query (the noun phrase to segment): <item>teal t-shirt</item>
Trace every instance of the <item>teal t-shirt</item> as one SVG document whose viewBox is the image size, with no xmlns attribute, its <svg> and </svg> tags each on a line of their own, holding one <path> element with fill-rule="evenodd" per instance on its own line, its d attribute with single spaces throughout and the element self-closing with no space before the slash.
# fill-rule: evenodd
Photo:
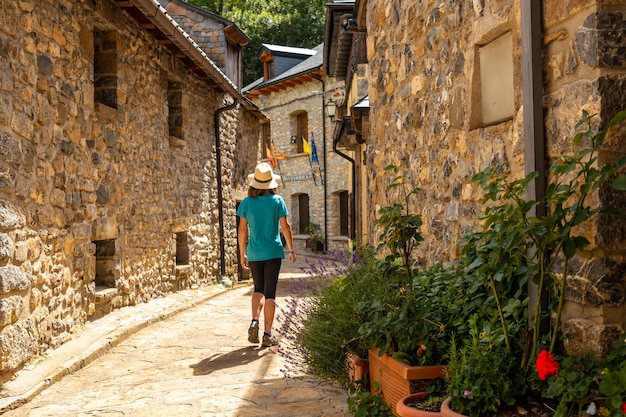
<svg viewBox="0 0 626 417">
<path fill-rule="evenodd" d="M 256 197 L 245 197 L 240 204 L 237 210 L 237 216 L 245 218 L 248 224 L 249 232 L 249 239 L 247 251 L 248 261 L 260 261 L 279 258 L 284 258 L 283 247 L 280 236 L 280 219 L 288 215 L 288 211 L 285 203 L 282 197 L 276 194 L 270 194 Z"/>
</svg>

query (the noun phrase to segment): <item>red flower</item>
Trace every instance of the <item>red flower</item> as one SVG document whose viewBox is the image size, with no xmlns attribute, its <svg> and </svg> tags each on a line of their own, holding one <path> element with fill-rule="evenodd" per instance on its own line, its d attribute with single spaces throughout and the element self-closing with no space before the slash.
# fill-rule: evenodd
<svg viewBox="0 0 626 417">
<path fill-rule="evenodd" d="M 536 361 L 536 367 L 539 379 L 544 380 L 544 381 L 550 376 L 556 376 L 559 368 L 559 363 L 554 360 L 554 356 L 544 349 L 539 354 Z"/>
<path fill-rule="evenodd" d="M 622 410 L 623 414 L 626 414 L 626 403 L 623 403 L 622 406 Z"/>
</svg>

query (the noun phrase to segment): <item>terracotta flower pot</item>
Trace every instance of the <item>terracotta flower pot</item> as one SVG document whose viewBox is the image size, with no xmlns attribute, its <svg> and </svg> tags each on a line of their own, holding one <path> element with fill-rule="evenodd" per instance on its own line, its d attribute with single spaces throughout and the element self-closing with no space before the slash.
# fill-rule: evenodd
<svg viewBox="0 0 626 417">
<path fill-rule="evenodd" d="M 450 408 L 451 406 L 451 398 L 448 398 L 442 403 L 441 408 L 441 416 L 444 417 L 466 417 L 465 415 L 457 413 Z"/>
<path fill-rule="evenodd" d="M 358 356 L 353 354 L 348 354 L 347 356 L 349 377 L 352 382 L 362 381 L 369 370 L 369 360 Z"/>
<path fill-rule="evenodd" d="M 424 392 L 418 392 L 407 396 L 400 399 L 396 405 L 396 415 L 399 417 L 440 417 L 441 415 L 440 411 L 429 411 L 421 410 L 408 405 L 412 403 L 422 399 L 428 396 L 428 393 Z"/>
<path fill-rule="evenodd" d="M 395 414 L 396 405 L 400 399 L 410 394 L 422 391 L 437 378 L 444 376 L 447 369 L 446 365 L 426 366 L 410 366 L 396 360 L 392 357 L 385 354 L 378 356 L 379 349 L 373 348 L 368 351 L 370 375 L 370 390 L 372 394 L 376 394 L 377 384 L 381 391 L 384 401 L 392 408 L 392 412 Z"/>
</svg>

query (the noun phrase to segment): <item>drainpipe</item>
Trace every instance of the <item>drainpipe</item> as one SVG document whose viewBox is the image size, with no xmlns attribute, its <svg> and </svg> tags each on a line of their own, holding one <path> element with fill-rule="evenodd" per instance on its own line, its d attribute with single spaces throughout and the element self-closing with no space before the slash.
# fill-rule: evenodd
<svg viewBox="0 0 626 417">
<path fill-rule="evenodd" d="M 539 175 L 529 184 L 527 199 L 538 201 L 543 200 L 545 196 L 546 180 L 545 164 L 546 159 L 543 110 L 542 47 L 541 0 L 522 0 L 521 5 L 521 28 L 523 99 L 525 171 L 526 175 L 536 171 Z M 532 326 L 534 306 L 540 303 L 545 306 L 547 298 L 545 293 L 537 295 L 537 286 L 531 281 L 529 285 L 529 322 Z M 537 205 L 536 209 L 528 215 L 541 217 L 546 215 L 546 205 Z M 544 335 L 549 328 L 549 323 L 545 320 L 541 324 L 540 329 L 534 329 Z"/>
<path fill-rule="evenodd" d="M 341 121 L 342 126 L 339 134 L 333 136 L 333 151 L 340 156 L 350 162 L 351 166 L 352 187 L 351 206 L 350 210 L 352 215 L 351 214 L 350 231 L 350 238 L 355 240 L 356 236 L 356 173 L 355 160 L 337 149 L 338 143 L 341 136 L 341 131 L 347 120 L 345 119 L 352 120 L 344 116 L 344 120 Z"/>
<path fill-rule="evenodd" d="M 218 214 L 220 253 L 220 270 L 219 283 L 228 287 L 232 286 L 232 281 L 226 276 L 225 253 L 224 221 L 223 206 L 222 181 L 221 147 L 220 128 L 220 117 L 223 112 L 233 109 L 238 104 L 236 100 L 230 104 L 216 110 L 214 116 L 215 141 L 216 163 L 217 196 L 218 204 Z"/>
<path fill-rule="evenodd" d="M 324 251 L 326 251 L 328 247 L 328 238 L 327 215 L 327 171 L 326 148 L 327 150 L 326 139 L 326 130 L 325 99 L 325 84 L 324 80 L 311 73 L 309 75 L 322 83 L 322 93 L 321 97 L 322 101 L 321 113 L 322 117 L 323 141 L 323 154 L 324 160 L 323 173 L 324 203 Z"/>
</svg>

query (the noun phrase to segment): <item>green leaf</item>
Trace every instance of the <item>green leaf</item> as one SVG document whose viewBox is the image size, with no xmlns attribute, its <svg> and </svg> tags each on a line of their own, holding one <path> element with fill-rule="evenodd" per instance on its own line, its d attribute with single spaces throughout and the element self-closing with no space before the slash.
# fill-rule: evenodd
<svg viewBox="0 0 626 417">
<path fill-rule="evenodd" d="M 576 249 L 583 249 L 589 245 L 590 243 L 585 237 L 579 236 L 577 236 L 573 238 L 574 244 L 575 242 Z"/>
<path fill-rule="evenodd" d="M 563 246 L 563 252 L 566 257 L 567 258 L 571 258 L 575 255 L 576 251 L 576 245 L 574 241 L 567 239 L 569 240 L 564 241 Z"/>
<path fill-rule="evenodd" d="M 615 166 L 619 168 L 624 166 L 625 164 L 626 166 L 626 156 L 622 156 L 615 164 Z"/>
<path fill-rule="evenodd" d="M 611 185 L 614 189 L 622 191 L 626 191 L 626 176 L 624 175 L 620 175 L 612 181 Z"/>
<path fill-rule="evenodd" d="M 624 218 L 626 217 L 624 213 L 620 210 L 614 207 L 605 207 L 601 209 L 601 213 L 606 214 L 612 215 L 620 218 Z"/>
<path fill-rule="evenodd" d="M 583 136 L 583 133 L 578 133 L 574 136 L 573 140 L 573 144 L 574 146 L 578 146 Z M 577 123 L 576 128 L 580 127 L 579 126 Z"/>
</svg>

